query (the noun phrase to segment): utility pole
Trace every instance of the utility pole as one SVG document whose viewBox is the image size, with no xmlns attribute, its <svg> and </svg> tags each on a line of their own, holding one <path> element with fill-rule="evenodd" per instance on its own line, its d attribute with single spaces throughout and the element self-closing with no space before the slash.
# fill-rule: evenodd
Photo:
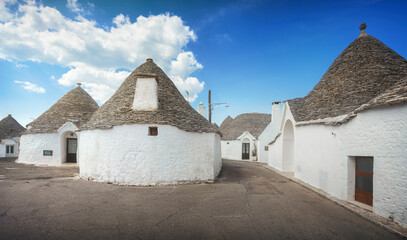
<svg viewBox="0 0 407 240">
<path fill-rule="evenodd" d="M 208 119 L 211 124 L 211 117 L 212 113 L 211 112 L 212 108 L 211 101 L 211 90 L 209 90 L 208 93 Z"/>
</svg>

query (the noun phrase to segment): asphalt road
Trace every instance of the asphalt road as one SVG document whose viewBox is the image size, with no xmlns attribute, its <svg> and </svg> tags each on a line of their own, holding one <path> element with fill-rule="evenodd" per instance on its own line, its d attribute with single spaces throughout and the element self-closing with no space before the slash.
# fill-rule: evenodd
<svg viewBox="0 0 407 240">
<path fill-rule="evenodd" d="M 309 190 L 265 168 L 263 164 L 238 161 L 224 161 L 222 173 L 217 182 L 212 184 L 147 187 L 134 187 L 92 182 L 72 177 L 78 173 L 78 168 L 37 167 L 18 164 L 4 158 L 0 163 L 0 239 L 246 239 L 403 239 L 364 219 Z"/>
</svg>

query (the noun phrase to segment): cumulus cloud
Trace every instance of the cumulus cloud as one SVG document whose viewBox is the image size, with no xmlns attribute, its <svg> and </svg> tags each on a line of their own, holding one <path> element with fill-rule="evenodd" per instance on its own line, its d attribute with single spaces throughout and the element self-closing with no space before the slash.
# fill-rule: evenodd
<svg viewBox="0 0 407 240">
<path fill-rule="evenodd" d="M 191 74 L 195 71 L 203 68 L 191 51 L 183 51 L 187 44 L 197 38 L 194 32 L 184 23 L 180 17 L 167 14 L 152 15 L 147 17 L 138 16 L 133 23 L 129 17 L 120 14 L 113 18 L 110 26 L 99 26 L 95 21 L 87 19 L 79 14 L 74 20 L 64 16 L 56 9 L 32 1 L 19 4 L 14 0 L 0 0 L 0 59 L 16 62 L 32 61 L 58 65 L 71 68 L 57 80 L 63 86 L 73 86 L 77 82 L 81 82 L 94 98 L 102 102 L 106 101 L 130 72 L 124 71 L 117 71 L 117 69 L 132 69 L 144 62 L 146 58 L 151 58 L 169 74 L 171 78 L 181 91 L 189 91 L 191 96 L 195 96 L 203 89 L 204 83 L 195 78 L 191 78 Z M 76 0 L 68 0 L 67 5 L 72 11 L 80 12 L 82 8 Z M 193 97 L 189 100 L 197 98 Z"/>
<path fill-rule="evenodd" d="M 82 12 L 83 10 L 80 4 L 77 3 L 77 0 L 67 0 L 67 9 L 68 7 L 71 11 L 76 12 Z"/>
<path fill-rule="evenodd" d="M 114 69 L 106 70 L 101 69 L 93 67 L 78 67 L 70 70 L 61 77 L 58 81 L 61 85 L 66 86 L 71 86 L 76 84 L 80 82 L 89 93 L 94 99 L 103 103 L 113 94 L 115 90 L 120 84 L 130 73 L 126 71 L 120 71 L 116 72 Z"/>
<path fill-rule="evenodd" d="M 32 83 L 28 81 L 22 82 L 24 81 L 13 81 L 18 84 L 23 88 L 29 91 L 35 92 L 38 93 L 44 93 L 47 91 L 44 88 L 40 87 L 39 87 L 35 84 Z"/>
</svg>

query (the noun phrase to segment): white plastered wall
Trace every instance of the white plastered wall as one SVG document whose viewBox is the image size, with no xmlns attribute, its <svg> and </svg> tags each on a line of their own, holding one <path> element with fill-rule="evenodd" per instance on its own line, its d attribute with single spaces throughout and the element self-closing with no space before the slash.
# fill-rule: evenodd
<svg viewBox="0 0 407 240">
<path fill-rule="evenodd" d="M 160 185 L 207 181 L 214 181 L 221 168 L 220 140 L 219 135 L 212 133 L 198 133 L 186 132 L 172 126 L 139 124 L 141 125 L 123 125 L 104 130 L 98 129 L 81 131 L 78 151 L 80 172 L 80 176 L 98 181 L 129 185 Z M 158 136 L 148 136 L 148 130 L 149 126 L 158 127 Z"/>
<path fill-rule="evenodd" d="M 246 131 L 240 136 L 235 140 L 222 140 L 221 143 L 222 158 L 224 159 L 237 160 L 242 160 L 242 144 L 244 140 L 245 139 L 249 141 L 250 143 L 250 153 L 249 157 L 251 161 L 255 161 L 257 160 L 257 156 L 253 156 L 252 153 L 256 146 L 257 150 L 257 154 L 258 152 L 258 148 L 259 144 L 257 139 L 248 132 Z"/>
<path fill-rule="evenodd" d="M 78 129 L 75 125 L 70 122 L 64 123 L 64 125 L 60 127 L 56 133 L 27 134 L 21 135 L 20 146 L 20 153 L 17 162 L 20 163 L 41 165 L 56 166 L 60 166 L 66 162 L 66 138 L 78 138 L 78 143 L 80 138 L 76 136 L 80 134 L 75 133 Z M 49 150 L 53 151 L 52 156 L 44 156 L 43 153 L 44 150 Z"/>
<path fill-rule="evenodd" d="M 295 127 L 295 152 L 294 171 L 295 177 L 329 193 L 334 196 L 344 200 L 354 200 L 354 156 L 370 156 L 374 158 L 373 197 L 373 211 L 377 214 L 387 218 L 391 218 L 407 227 L 407 194 L 404 193 L 407 188 L 407 178 L 405 172 L 407 172 L 407 105 L 398 105 L 392 107 L 380 108 L 359 112 L 357 116 L 348 122 L 338 126 L 308 125 Z M 270 147 L 270 156 L 269 165 L 281 170 L 281 162 L 282 140 L 281 135 Z"/>
<path fill-rule="evenodd" d="M 258 161 L 261 162 L 268 163 L 269 159 L 269 151 L 264 150 L 267 145 L 268 146 L 271 141 L 275 139 L 275 138 L 279 132 L 280 127 L 281 123 L 281 115 L 280 104 L 275 104 L 274 102 L 272 110 L 272 118 L 270 123 L 264 130 L 258 138 Z"/>
<path fill-rule="evenodd" d="M 16 138 L 8 139 L 4 139 L 0 141 L 0 158 L 3 157 L 18 157 L 19 153 L 19 147 L 20 137 L 14 137 Z M 14 146 L 14 153 L 12 154 L 6 154 L 6 147 L 7 145 L 11 145 Z"/>
</svg>

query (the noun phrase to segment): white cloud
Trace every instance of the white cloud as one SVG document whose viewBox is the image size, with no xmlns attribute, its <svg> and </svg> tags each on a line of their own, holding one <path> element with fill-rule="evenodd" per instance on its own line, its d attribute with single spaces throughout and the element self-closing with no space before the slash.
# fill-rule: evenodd
<svg viewBox="0 0 407 240">
<path fill-rule="evenodd" d="M 186 100 L 190 102 L 194 102 L 200 92 L 203 90 L 204 86 L 204 82 L 199 82 L 198 78 L 193 77 L 189 77 L 185 79 L 183 79 L 179 77 L 174 77 L 172 78 L 175 84 L 180 91 L 182 95 L 186 98 Z"/>
<path fill-rule="evenodd" d="M 69 8 L 71 11 L 76 12 L 83 12 L 83 10 L 80 4 L 77 3 L 77 0 L 67 0 L 67 6 L 66 4 L 67 8 Z"/>
<path fill-rule="evenodd" d="M 113 69 L 107 70 L 103 70 L 98 68 L 90 67 L 80 67 L 72 69 L 63 75 L 58 81 L 61 85 L 66 86 L 71 86 L 81 82 L 84 87 L 94 99 L 103 103 L 110 97 L 121 83 L 130 73 L 126 71 L 119 71 L 117 72 Z"/>
<path fill-rule="evenodd" d="M 44 88 L 40 87 L 39 87 L 36 85 L 28 81 L 22 82 L 24 81 L 13 81 L 18 84 L 25 89 L 29 91 L 35 92 L 38 93 L 44 93 L 47 91 Z"/>
<path fill-rule="evenodd" d="M 174 76 L 178 76 L 182 78 L 185 78 L 192 73 L 198 69 L 202 69 L 204 67 L 199 63 L 198 63 L 194 56 L 195 55 L 191 52 L 183 52 L 179 53 L 176 59 L 176 60 L 171 61 L 171 75 Z"/>
<path fill-rule="evenodd" d="M 8 21 L 9 20 L 13 18 L 13 15 L 9 10 L 8 6 L 16 3 L 17 0 L 0 0 L 0 22 Z"/>
<path fill-rule="evenodd" d="M 32 61 L 58 65 L 71 68 L 57 81 L 63 86 L 74 86 L 77 81 L 82 82 L 91 95 L 103 103 L 113 93 L 128 74 L 124 71 L 118 72 L 114 69 L 132 69 L 144 62 L 146 58 L 151 58 L 169 74 L 178 87 L 188 87 L 194 96 L 198 94 L 197 89 L 203 89 L 203 83 L 196 79 L 192 81 L 189 77 L 195 71 L 204 67 L 195 58 L 193 53 L 183 51 L 186 45 L 197 38 L 194 32 L 185 24 L 180 17 L 167 14 L 152 15 L 147 17 L 138 16 L 133 23 L 129 16 L 119 15 L 112 19 L 112 26 L 99 26 L 96 22 L 79 15 L 74 20 L 63 16 L 57 9 L 45 6 L 34 2 L 19 4 L 17 8 L 9 8 L 16 4 L 15 0 L 0 0 L 0 12 L 5 19 L 0 21 L 0 58 L 15 62 Z M 76 12 L 82 8 L 75 0 L 70 0 L 66 5 Z"/>
</svg>

